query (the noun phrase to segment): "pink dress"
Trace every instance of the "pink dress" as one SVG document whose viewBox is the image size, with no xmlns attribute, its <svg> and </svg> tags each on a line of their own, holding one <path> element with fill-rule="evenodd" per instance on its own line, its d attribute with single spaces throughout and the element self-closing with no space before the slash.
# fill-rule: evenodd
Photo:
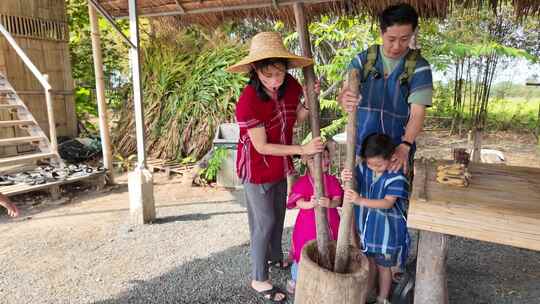
<svg viewBox="0 0 540 304">
<path fill-rule="evenodd" d="M 299 261 L 302 248 L 308 241 L 316 239 L 316 228 L 315 213 L 314 209 L 300 209 L 298 214 L 296 220 L 292 237 L 292 256 L 297 264 Z M 314 189 L 312 178 L 307 174 L 298 179 L 292 188 L 287 203 L 287 208 L 291 209 L 296 207 L 296 203 L 300 198 L 305 201 L 309 201 L 313 195 Z M 343 191 L 339 182 L 335 176 L 324 173 L 325 192 L 325 196 L 330 199 L 343 196 Z M 327 213 L 330 235 L 333 240 L 337 240 L 340 218 L 336 208 L 328 208 Z"/>
</svg>

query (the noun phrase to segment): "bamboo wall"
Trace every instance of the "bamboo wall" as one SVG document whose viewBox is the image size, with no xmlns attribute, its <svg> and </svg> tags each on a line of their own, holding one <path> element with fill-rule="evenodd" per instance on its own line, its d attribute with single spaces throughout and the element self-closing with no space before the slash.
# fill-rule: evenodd
<svg viewBox="0 0 540 304">
<path fill-rule="evenodd" d="M 14 37 L 18 43 L 41 72 L 48 75 L 53 91 L 54 108 L 57 134 L 59 136 L 77 136 L 77 124 L 74 100 L 74 83 L 72 77 L 68 42 L 69 36 L 66 12 L 64 0 L 0 0 L 0 21 Z M 47 135 L 49 130 L 44 92 L 41 85 L 5 39 L 0 34 L 0 72 L 6 76 L 21 98 L 26 104 Z M 1 129 L 0 136 L 4 138 L 23 131 L 13 129 Z M 19 148 L 0 149 L 0 155 L 12 154 L 23 151 Z M 2 119 L 11 119 L 6 117 L 0 117 Z"/>
</svg>

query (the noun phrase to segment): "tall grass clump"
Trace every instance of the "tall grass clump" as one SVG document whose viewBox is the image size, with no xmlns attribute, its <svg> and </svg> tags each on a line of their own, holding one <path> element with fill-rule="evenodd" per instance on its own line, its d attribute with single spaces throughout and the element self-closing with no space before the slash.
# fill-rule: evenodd
<svg viewBox="0 0 540 304">
<path fill-rule="evenodd" d="M 236 100 L 246 83 L 246 79 L 240 75 L 228 73 L 224 69 L 245 56 L 245 49 L 219 32 L 204 35 L 194 30 L 189 31 L 154 37 L 147 42 L 142 51 L 143 63 L 142 67 L 143 77 L 142 81 L 144 104 L 146 145 L 151 156 L 167 159 L 181 160 L 186 158 L 197 159 L 203 156 L 211 147 L 215 129 L 221 123 L 233 120 Z M 132 99 L 128 97 L 127 106 L 120 111 L 114 139 L 115 146 L 118 154 L 127 155 L 136 152 L 136 143 L 134 129 L 133 104 Z"/>
</svg>

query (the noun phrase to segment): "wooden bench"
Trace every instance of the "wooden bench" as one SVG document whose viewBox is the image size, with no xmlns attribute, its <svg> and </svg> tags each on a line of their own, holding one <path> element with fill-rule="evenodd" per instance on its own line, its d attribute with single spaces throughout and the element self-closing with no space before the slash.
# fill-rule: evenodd
<svg viewBox="0 0 540 304">
<path fill-rule="evenodd" d="M 448 162 L 420 160 L 415 163 L 415 175 L 408 216 L 408 226 L 419 230 L 418 251 L 415 294 L 415 303 L 448 303 L 448 297 L 446 275 L 447 235 L 451 235 L 534 250 L 540 251 L 540 169 L 489 164 L 470 164 L 469 170 L 473 176 L 470 185 L 465 188 L 454 187 L 437 183 L 435 179 L 437 166 Z"/>
<path fill-rule="evenodd" d="M 0 193 L 1 193 L 9 197 L 10 196 L 27 193 L 40 190 L 44 190 L 48 191 L 53 199 L 59 199 L 59 194 L 60 186 L 63 185 L 76 182 L 91 182 L 95 184 L 97 189 L 101 190 L 105 184 L 105 172 L 95 172 L 84 176 L 68 177 L 67 179 L 35 185 L 20 184 L 16 184 L 7 186 L 0 186 Z"/>
<path fill-rule="evenodd" d="M 174 161 L 168 160 L 170 161 L 159 159 L 150 159 L 147 161 L 147 165 L 150 171 L 154 172 L 159 171 L 164 171 L 168 178 L 171 178 L 171 174 L 174 173 L 181 175 L 193 168 L 194 166 L 193 164 L 185 165 L 180 164 L 178 161 Z"/>
</svg>

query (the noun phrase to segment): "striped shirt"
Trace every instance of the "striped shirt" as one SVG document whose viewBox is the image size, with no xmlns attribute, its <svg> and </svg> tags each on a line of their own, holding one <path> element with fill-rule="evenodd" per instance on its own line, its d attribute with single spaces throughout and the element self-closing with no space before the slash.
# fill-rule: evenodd
<svg viewBox="0 0 540 304">
<path fill-rule="evenodd" d="M 240 136 L 237 153 L 237 174 L 243 181 L 258 184 L 275 182 L 285 178 L 287 174 L 294 170 L 291 157 L 285 156 L 262 155 L 255 150 L 247 131 L 252 128 L 261 127 L 265 128 L 267 143 L 292 145 L 293 129 L 297 116 L 296 112 L 302 93 L 302 86 L 288 73 L 285 80 L 287 87 L 284 97 L 280 101 L 275 100 L 263 101 L 257 96 L 255 88 L 250 85 L 246 86 L 240 96 L 236 109 L 236 117 L 240 130 Z"/>
<path fill-rule="evenodd" d="M 357 113 L 357 154 L 361 154 L 361 147 L 362 143 L 367 136 L 373 133 L 381 133 L 389 135 L 395 144 L 400 143 L 409 119 L 410 111 L 410 106 L 408 98 L 417 92 L 419 93 L 428 89 L 432 90 L 433 86 L 431 69 L 429 63 L 422 57 L 417 57 L 416 68 L 409 84 L 405 83 L 400 83 L 400 77 L 404 70 L 405 60 L 405 56 L 403 56 L 396 67 L 385 77 L 376 78 L 371 72 L 366 81 L 360 84 L 360 90 L 362 98 Z M 367 60 L 367 51 L 359 53 L 351 62 L 348 69 L 357 69 L 362 76 L 363 67 Z M 384 75 L 384 64 L 379 51 L 374 68 L 378 71 L 380 75 Z"/>
<path fill-rule="evenodd" d="M 363 197 L 369 199 L 383 199 L 386 195 L 397 197 L 396 201 L 392 208 L 387 209 L 371 208 L 360 206 L 355 206 L 355 215 L 357 223 L 357 230 L 361 238 L 363 251 L 366 252 L 393 255 L 397 255 L 399 264 L 403 265 L 407 258 L 409 243 L 409 237 L 407 229 L 406 219 L 404 215 L 404 202 L 408 197 L 408 182 L 405 176 L 400 173 L 395 173 L 385 172 L 377 179 L 374 178 L 374 173 L 364 162 L 356 167 L 357 191 Z"/>
<path fill-rule="evenodd" d="M 415 91 L 408 96 L 407 100 L 409 104 L 418 104 L 426 106 L 432 106 L 433 88 L 431 87 L 426 87 Z M 379 52 L 383 61 L 384 69 L 384 75 L 389 75 L 399 64 L 403 56 L 397 59 L 390 58 L 385 56 L 381 48 L 379 48 Z M 430 65 L 421 67 L 415 69 L 414 74 L 419 73 L 430 70 Z"/>
</svg>

